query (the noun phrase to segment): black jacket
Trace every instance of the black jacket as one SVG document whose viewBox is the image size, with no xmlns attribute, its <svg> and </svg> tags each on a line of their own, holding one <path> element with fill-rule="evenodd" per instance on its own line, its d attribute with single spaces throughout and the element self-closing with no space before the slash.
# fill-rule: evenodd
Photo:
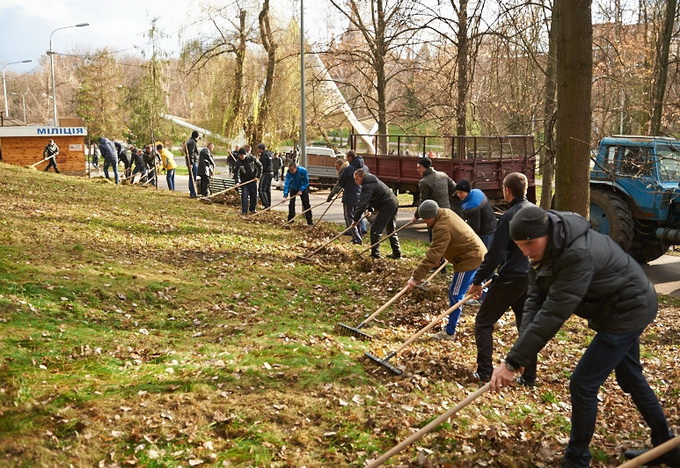
<svg viewBox="0 0 680 468">
<path fill-rule="evenodd" d="M 502 215 L 498 221 L 497 227 L 488 250 L 472 281 L 476 285 L 480 285 L 492 276 L 497 267 L 498 270 L 499 281 L 521 278 L 525 278 L 528 274 L 529 264 L 527 259 L 511 238 L 509 232 L 509 224 L 517 211 L 522 208 L 531 204 L 526 198 L 516 198 L 511 201 L 509 209 Z"/>
<path fill-rule="evenodd" d="M 384 209 L 392 210 L 396 211 L 398 207 L 398 199 L 391 189 L 376 177 L 368 173 L 364 178 L 359 199 L 355 209 L 354 220 L 358 222 L 368 208 L 372 208 L 377 211 Z"/>
<path fill-rule="evenodd" d="M 205 147 L 200 151 L 197 172 L 198 177 L 211 177 L 214 173 L 215 162 L 212 154 L 208 147 Z"/>
<path fill-rule="evenodd" d="M 342 171 L 339 176 L 337 186 L 343 189 L 342 203 L 349 206 L 357 206 L 362 188 L 354 180 L 354 174 L 356 170 L 365 167 L 363 159 L 359 156 L 356 156 Z M 335 193 L 331 192 L 332 196 L 339 192 L 339 188 Z"/>
<path fill-rule="evenodd" d="M 436 202 L 440 208 L 451 208 L 450 198 L 455 192 L 455 185 L 452 179 L 446 173 L 436 170 L 431 167 L 423 171 L 423 175 L 418 184 L 419 192 L 419 200 L 421 203 L 426 200 L 432 200 Z M 418 208 L 413 216 L 419 217 Z"/>
<path fill-rule="evenodd" d="M 463 210 L 463 217 L 478 235 L 484 235 L 493 234 L 497 228 L 497 219 L 493 207 L 486 198 L 480 205 L 471 209 Z"/>
<path fill-rule="evenodd" d="M 235 163 L 235 169 L 239 174 L 241 182 L 246 182 L 253 179 L 257 178 L 259 179 L 262 173 L 262 165 L 259 160 L 252 155 L 247 154 L 242 161 L 239 157 Z"/>
<path fill-rule="evenodd" d="M 191 138 L 186 141 L 186 156 L 189 161 L 192 165 L 197 163 L 199 155 L 198 145 L 196 139 Z"/>
<path fill-rule="evenodd" d="M 272 155 L 271 151 L 264 151 L 260 156 L 259 160 L 262 166 L 262 174 L 273 174 Z"/>
<path fill-rule="evenodd" d="M 507 356 L 507 362 L 515 366 L 526 366 L 556 333 L 571 315 L 575 314 L 588 320 L 589 327 L 597 331 L 619 334 L 638 332 L 652 322 L 657 312 L 657 298 L 654 288 L 639 264 L 627 254 L 609 237 L 592 230 L 588 220 L 574 213 L 550 211 L 548 215 L 550 222 L 548 247 L 541 263 L 529 271 L 530 285 L 525 305 L 519 337 Z"/>
<path fill-rule="evenodd" d="M 114 145 L 111 141 L 104 137 L 99 138 L 99 148 L 102 155 L 105 161 L 111 163 L 118 163 L 118 156 Z"/>
</svg>

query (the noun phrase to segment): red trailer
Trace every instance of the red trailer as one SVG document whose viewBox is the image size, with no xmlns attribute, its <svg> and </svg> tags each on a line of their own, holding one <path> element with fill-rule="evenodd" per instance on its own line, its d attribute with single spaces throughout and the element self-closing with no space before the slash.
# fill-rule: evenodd
<svg viewBox="0 0 680 468">
<path fill-rule="evenodd" d="M 353 134 L 350 137 L 350 147 L 363 158 L 370 171 L 389 186 L 398 192 L 414 194 L 414 204 L 418 203 L 418 184 L 420 177 L 416 170 L 417 160 L 424 156 L 431 157 L 435 169 L 447 173 L 455 182 L 465 178 L 470 181 L 473 188 L 480 188 L 495 206 L 503 202 L 502 181 L 509 172 L 520 172 L 525 174 L 529 180 L 528 197 L 530 201 L 536 201 L 535 178 L 536 155 L 532 136 L 517 135 L 507 136 L 421 136 L 399 135 L 373 135 L 373 147 L 378 148 L 380 138 L 387 139 L 388 154 L 369 154 L 361 135 Z"/>
</svg>

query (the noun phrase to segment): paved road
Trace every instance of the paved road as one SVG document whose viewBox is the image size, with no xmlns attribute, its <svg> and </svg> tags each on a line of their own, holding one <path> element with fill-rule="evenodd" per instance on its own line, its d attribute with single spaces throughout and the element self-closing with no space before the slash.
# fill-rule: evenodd
<svg viewBox="0 0 680 468">
<path fill-rule="evenodd" d="M 645 271 L 659 293 L 680 298 L 680 256 L 666 255 L 644 266 Z M 399 233 L 400 237 L 417 240 L 427 240 L 427 229 L 423 222 L 404 229 Z M 321 204 L 317 209 L 312 210 L 315 218 L 320 217 L 327 206 L 325 202 L 329 191 L 327 190 L 310 193 L 310 202 L 313 206 Z M 341 204 L 339 200 L 333 204 L 324 217 L 325 221 L 345 224 Z M 397 220 L 397 228 L 401 227 L 412 219 L 413 213 L 413 208 L 404 208 L 399 210 Z M 176 190 L 188 193 L 188 176 L 175 176 Z M 273 187 L 277 184 L 273 180 L 272 197 L 272 202 L 276 203 L 282 200 L 282 192 Z M 159 188 L 167 189 L 165 176 L 161 175 L 159 182 Z M 287 212 L 287 202 L 273 209 L 278 211 Z M 102 176 L 102 173 L 92 172 L 93 177 Z M 301 210 L 301 206 L 298 201 L 298 214 Z M 218 172 L 218 175 L 226 175 Z"/>
</svg>

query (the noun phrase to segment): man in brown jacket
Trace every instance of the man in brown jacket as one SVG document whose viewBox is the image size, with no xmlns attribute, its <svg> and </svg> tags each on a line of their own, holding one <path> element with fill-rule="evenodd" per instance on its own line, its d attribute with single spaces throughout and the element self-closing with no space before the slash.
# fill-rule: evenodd
<svg viewBox="0 0 680 468">
<path fill-rule="evenodd" d="M 468 289 L 476 271 L 485 255 L 487 250 L 482 241 L 467 223 L 455 213 L 449 209 L 439 207 L 434 200 L 425 200 L 418 208 L 419 215 L 432 231 L 432 240 L 424 258 L 416 268 L 407 283 L 410 289 L 416 286 L 426 275 L 430 269 L 439 265 L 442 258 L 448 260 L 454 268 L 454 274 L 448 291 L 450 307 L 460 301 Z M 441 339 L 454 340 L 456 327 L 463 308 L 459 307 L 450 313 L 447 327 L 435 336 Z"/>
</svg>

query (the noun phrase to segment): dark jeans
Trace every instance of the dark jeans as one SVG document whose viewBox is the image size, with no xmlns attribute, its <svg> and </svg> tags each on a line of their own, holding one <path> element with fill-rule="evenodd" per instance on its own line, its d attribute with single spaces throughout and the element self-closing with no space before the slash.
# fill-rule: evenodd
<svg viewBox="0 0 680 468">
<path fill-rule="evenodd" d="M 241 187 L 241 192 L 242 214 L 247 214 L 249 210 L 252 214 L 256 211 L 257 197 L 257 182 L 253 180 L 253 181 L 246 184 Z"/>
<path fill-rule="evenodd" d="M 614 369 L 617 382 L 623 391 L 630 394 L 634 403 L 651 430 L 651 441 L 655 446 L 672 438 L 668 423 L 658 400 L 642 373 L 639 348 L 639 338 L 643 330 L 639 330 L 635 332 L 621 335 L 603 332 L 597 333 L 578 363 L 571 377 L 570 386 L 572 410 L 570 440 L 566 450 L 565 461 L 575 467 L 586 467 L 590 465 L 591 455 L 588 447 L 594 432 L 598 405 L 597 393 L 600 387 Z"/>
<path fill-rule="evenodd" d="M 484 377 L 490 377 L 494 369 L 492 361 L 493 349 L 493 337 L 494 325 L 511 306 L 515 316 L 515 323 L 518 330 L 520 328 L 528 286 L 528 277 L 505 280 L 496 279 L 489 288 L 485 295 L 475 319 L 475 338 L 477 349 L 477 372 Z M 526 367 L 523 376 L 527 382 L 534 382 L 536 378 L 536 360 L 532 364 Z"/>
<path fill-rule="evenodd" d="M 192 174 L 189 174 L 189 187 L 190 197 L 192 198 L 196 198 L 197 194 L 196 193 L 195 182 L 197 182 L 198 176 L 197 178 L 198 168 L 198 163 L 195 163 L 191 165 L 191 170 Z M 193 178 L 192 176 L 193 173 Z"/>
<path fill-rule="evenodd" d="M 307 189 L 300 193 L 298 196 L 294 197 L 292 196 L 298 194 L 298 191 L 291 189 L 289 195 L 292 197 L 289 203 L 289 207 L 288 220 L 294 219 L 295 215 L 295 203 L 297 198 L 301 199 L 303 211 L 311 207 L 309 198 L 309 194 Z M 313 223 L 312 214 L 311 210 L 305 213 L 306 220 L 308 225 L 312 225 Z"/>
<path fill-rule="evenodd" d="M 47 172 L 52 166 L 54 169 L 55 173 L 60 173 L 60 171 L 58 169 L 56 161 L 56 158 L 50 158 L 47 166 L 44 170 L 44 172 Z"/>
<path fill-rule="evenodd" d="M 113 169 L 115 183 L 118 184 L 119 182 L 118 161 L 107 161 L 105 160 L 103 169 L 105 177 L 110 180 L 109 172 L 109 168 Z"/>
<path fill-rule="evenodd" d="M 209 189 L 210 177 L 208 176 L 201 176 L 200 179 L 200 192 L 201 196 L 205 197 L 209 196 Z"/>
<path fill-rule="evenodd" d="M 261 202 L 264 208 L 269 208 L 271 205 L 271 188 L 272 174 L 266 173 L 262 173 L 259 183 L 258 192 Z"/>
<path fill-rule="evenodd" d="M 371 245 L 372 245 L 378 242 L 383 231 L 388 235 L 392 233 L 396 230 L 396 215 L 398 210 L 398 206 L 383 206 L 377 213 L 377 215 L 371 227 L 370 236 Z M 390 243 L 393 255 L 397 256 L 401 255 L 399 240 L 396 234 L 389 238 Z M 376 245 L 372 250 L 371 255 L 375 257 L 380 257 L 380 245 Z"/>
<path fill-rule="evenodd" d="M 349 227 L 353 222 L 354 215 L 355 211 L 355 205 L 343 204 L 343 213 L 346 227 Z M 359 229 L 363 224 L 365 230 L 365 219 L 362 219 L 357 226 L 354 227 L 349 231 L 353 239 L 354 243 L 358 244 L 362 244 L 362 237 Z"/>
<path fill-rule="evenodd" d="M 175 174 L 175 169 L 171 169 L 166 171 L 166 179 L 167 185 L 169 190 L 174 191 L 175 189 L 175 178 L 174 180 Z"/>
</svg>

